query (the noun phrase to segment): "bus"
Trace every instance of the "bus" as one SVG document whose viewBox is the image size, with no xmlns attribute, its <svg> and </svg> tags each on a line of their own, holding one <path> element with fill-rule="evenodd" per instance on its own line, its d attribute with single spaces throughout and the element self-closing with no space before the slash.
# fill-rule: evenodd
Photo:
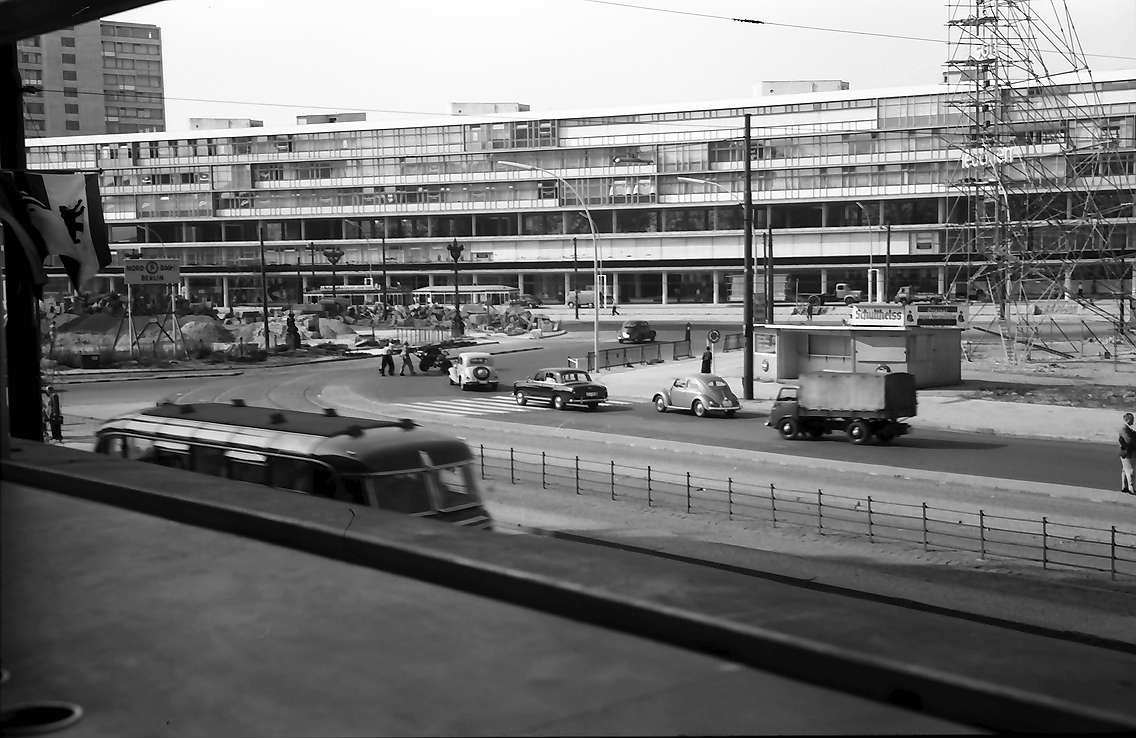
<svg viewBox="0 0 1136 738">
<path fill-rule="evenodd" d="M 368 305 L 381 304 L 384 294 L 381 284 L 370 283 L 365 280 L 364 284 L 336 285 L 334 289 L 329 285 L 324 285 L 304 292 L 304 300 L 308 303 L 317 303 L 337 298 L 345 301 L 345 304 L 358 305 Z M 411 292 L 401 287 L 388 286 L 385 293 L 387 305 L 404 306 L 410 304 Z"/>
<path fill-rule="evenodd" d="M 95 452 L 268 486 L 287 491 L 444 521 L 471 528 L 491 528 L 492 522 L 479 491 L 472 452 L 462 440 L 422 429 L 412 420 L 373 420 L 341 416 L 331 408 L 322 414 L 249 406 L 239 399 L 230 403 L 165 404 L 108 420 L 97 430 Z"/>
<path fill-rule="evenodd" d="M 461 304 L 507 305 L 513 301 L 519 299 L 520 293 L 519 288 L 502 285 L 477 284 L 479 285 L 458 285 L 458 298 Z M 454 285 L 424 287 L 413 290 L 411 294 L 415 303 L 424 305 L 431 304 L 452 307 L 455 293 Z"/>
</svg>

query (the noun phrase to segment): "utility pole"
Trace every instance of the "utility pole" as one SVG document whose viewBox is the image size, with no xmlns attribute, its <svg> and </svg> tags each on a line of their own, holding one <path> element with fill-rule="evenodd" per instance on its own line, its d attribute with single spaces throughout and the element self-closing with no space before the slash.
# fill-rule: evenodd
<svg viewBox="0 0 1136 738">
<path fill-rule="evenodd" d="M 892 226 L 890 222 L 885 225 L 886 231 L 886 240 L 885 263 L 882 290 L 883 296 L 880 300 L 887 303 L 890 286 L 890 266 L 891 248 Z"/>
<path fill-rule="evenodd" d="M 578 263 L 577 240 L 574 236 L 572 240 L 573 246 L 573 278 L 572 285 L 573 299 L 575 311 L 575 320 L 579 321 L 579 304 L 578 273 Z"/>
<path fill-rule="evenodd" d="M 262 302 L 263 321 L 265 348 L 266 353 L 270 351 L 270 336 L 268 302 L 268 290 L 267 285 L 265 255 L 263 233 L 263 225 L 258 223 L 258 233 L 260 262 Z"/>
<path fill-rule="evenodd" d="M 382 270 L 382 308 L 381 315 L 384 322 L 388 319 L 388 297 L 387 286 L 388 282 L 387 269 L 387 255 L 385 239 L 385 218 L 383 221 L 383 232 L 381 236 Z"/>
<path fill-rule="evenodd" d="M 744 240 L 743 260 L 744 264 L 744 295 L 743 310 L 744 332 L 743 383 L 743 398 L 749 400 L 754 399 L 754 369 L 753 365 L 754 337 L 753 327 L 754 319 L 754 305 L 753 232 L 753 196 L 752 189 L 751 114 L 745 114 L 744 119 L 743 155 L 744 159 L 744 213 L 743 218 Z M 766 301 L 769 302 L 771 295 L 767 294 Z"/>
<path fill-rule="evenodd" d="M 767 222 L 764 244 L 765 278 L 765 282 L 767 298 L 765 305 L 765 322 L 771 325 L 774 321 L 773 286 L 774 282 L 773 277 L 773 236 L 771 224 Z"/>
</svg>

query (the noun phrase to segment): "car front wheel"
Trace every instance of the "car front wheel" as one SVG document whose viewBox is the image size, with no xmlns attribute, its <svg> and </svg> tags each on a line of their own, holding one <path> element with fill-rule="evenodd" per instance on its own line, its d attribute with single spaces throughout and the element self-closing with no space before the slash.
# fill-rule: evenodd
<svg viewBox="0 0 1136 738">
<path fill-rule="evenodd" d="M 516 404 L 520 406 L 524 406 L 528 403 L 528 399 L 523 391 L 515 391 L 514 397 Z"/>
<path fill-rule="evenodd" d="M 557 395 L 553 396 L 552 404 L 555 409 L 560 410 L 566 410 L 568 406 L 566 399 L 563 395 Z"/>
<path fill-rule="evenodd" d="M 657 395 L 654 399 L 655 410 L 660 413 L 664 413 L 668 410 L 667 404 L 665 398 L 661 395 Z"/>
</svg>

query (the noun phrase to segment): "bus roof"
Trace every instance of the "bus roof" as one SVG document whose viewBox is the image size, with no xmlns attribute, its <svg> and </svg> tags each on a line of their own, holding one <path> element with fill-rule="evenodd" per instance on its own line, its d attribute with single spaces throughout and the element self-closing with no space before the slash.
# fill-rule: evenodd
<svg viewBox="0 0 1136 738">
<path fill-rule="evenodd" d="M 458 285 L 458 293 L 503 292 L 512 292 L 519 293 L 519 288 L 514 286 L 487 284 L 477 284 L 473 285 Z M 421 287 L 413 290 L 413 294 L 424 294 L 447 293 L 451 294 L 455 291 L 453 285 L 439 285 L 435 286 Z"/>
<path fill-rule="evenodd" d="M 288 432 L 325 437 L 356 434 L 360 431 L 373 428 L 400 427 L 408 430 L 416 424 L 411 420 L 375 420 L 341 416 L 332 411 L 321 414 L 233 404 L 214 403 L 180 404 L 167 403 L 142 411 L 141 415 L 164 418 L 172 418 Z"/>
</svg>

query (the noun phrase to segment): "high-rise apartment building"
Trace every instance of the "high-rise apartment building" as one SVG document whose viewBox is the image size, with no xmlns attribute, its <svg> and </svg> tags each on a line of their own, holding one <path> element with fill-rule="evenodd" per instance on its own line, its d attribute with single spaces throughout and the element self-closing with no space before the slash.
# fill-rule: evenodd
<svg viewBox="0 0 1136 738">
<path fill-rule="evenodd" d="M 51 137 L 84 134 L 152 132 L 165 130 L 161 35 L 158 26 L 122 22 L 94 21 L 19 41 L 18 46 L 18 66 L 23 83 L 40 88 L 39 94 L 26 94 L 24 98 L 24 127 L 26 137 Z"/>
</svg>

